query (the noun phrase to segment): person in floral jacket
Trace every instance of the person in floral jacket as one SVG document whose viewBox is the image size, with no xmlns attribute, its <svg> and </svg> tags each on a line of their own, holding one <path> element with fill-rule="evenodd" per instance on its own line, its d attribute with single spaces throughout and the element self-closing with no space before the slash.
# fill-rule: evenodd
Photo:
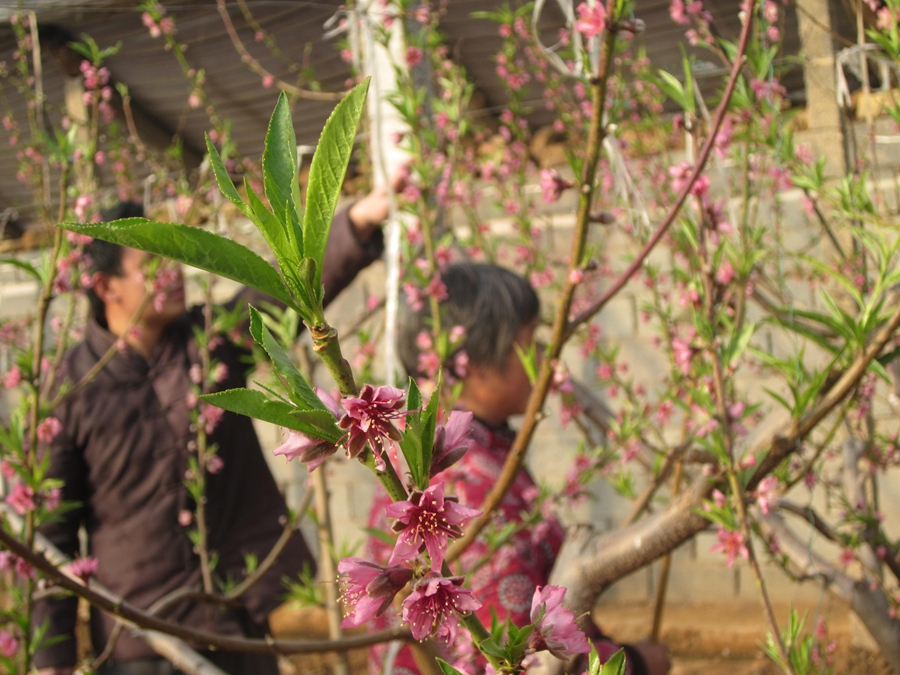
<svg viewBox="0 0 900 675">
<path fill-rule="evenodd" d="M 527 280 L 497 265 L 466 263 L 449 266 L 440 273 L 448 296 L 441 304 L 441 324 L 449 329 L 456 344 L 452 358 L 444 366 L 445 372 L 462 383 L 456 411 L 446 422 L 446 436 L 469 433 L 468 448 L 459 460 L 434 477 L 432 484 L 443 481 L 446 494 L 457 496 L 460 504 L 478 509 L 498 479 L 516 433 L 508 425 L 509 416 L 523 413 L 532 387 L 514 346 L 527 350 L 532 345 L 539 314 L 539 300 Z M 564 528 L 539 501 L 539 490 L 527 469 L 521 471 L 496 511 L 492 529 L 495 533 L 510 525 L 512 532 L 492 555 L 489 542 L 483 535 L 465 551 L 458 564 L 461 572 L 469 575 L 468 586 L 482 604 L 476 614 L 489 627 L 494 611 L 501 622 L 510 619 L 519 627 L 531 623 L 530 612 L 535 589 L 546 585 L 564 539 Z M 407 371 L 413 376 L 434 375 L 426 370 L 436 360 L 425 328 L 431 323 L 427 302 L 420 310 L 407 313 L 401 323 L 400 354 Z M 670 670 L 666 646 L 643 643 L 632 646 L 625 645 L 628 675 L 664 675 Z M 392 672 L 396 675 L 412 675 L 419 672 L 414 650 L 383 645 L 371 649 L 370 662 L 372 673 Z M 463 630 L 449 653 L 441 654 L 456 668 L 470 675 L 484 674 L 487 664 L 468 639 Z M 382 492 L 376 496 L 370 516 L 370 526 L 381 531 L 390 531 L 385 511 L 391 500 Z M 589 635 L 604 662 L 621 647 L 595 628 Z M 368 545 L 375 562 L 386 564 L 394 547 L 392 543 L 373 538 Z M 397 623 L 397 615 L 387 612 L 379 618 L 380 628 Z"/>
</svg>

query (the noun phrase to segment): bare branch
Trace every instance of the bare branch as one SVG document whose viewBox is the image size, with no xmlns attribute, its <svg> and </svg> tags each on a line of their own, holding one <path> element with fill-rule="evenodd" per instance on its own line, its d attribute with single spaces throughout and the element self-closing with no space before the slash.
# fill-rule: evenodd
<svg viewBox="0 0 900 675">
<path fill-rule="evenodd" d="M 782 510 L 799 516 L 811 525 L 828 540 L 838 544 L 843 545 L 843 541 L 840 537 L 831 527 L 811 506 L 803 506 L 784 500 L 778 500 L 776 510 Z"/>
<path fill-rule="evenodd" d="M 368 647 L 372 645 L 395 640 L 411 641 L 412 637 L 408 629 L 399 628 L 347 637 L 339 641 L 323 640 L 300 641 L 296 640 L 254 639 L 225 635 L 187 627 L 158 618 L 124 600 L 96 583 L 86 585 L 78 578 L 66 571 L 59 569 L 43 553 L 34 551 L 4 529 L 0 527 L 0 545 L 38 570 L 55 584 L 79 597 L 83 598 L 102 611 L 121 620 L 128 628 L 154 632 L 174 637 L 208 649 L 261 654 L 303 654 L 337 652 Z M 66 558 L 56 550 L 54 560 L 59 555 L 63 564 Z"/>
</svg>

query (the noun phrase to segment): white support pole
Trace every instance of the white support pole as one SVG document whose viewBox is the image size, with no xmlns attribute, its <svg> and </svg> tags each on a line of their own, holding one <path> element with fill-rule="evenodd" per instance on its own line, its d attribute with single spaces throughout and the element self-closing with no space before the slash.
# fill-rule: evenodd
<svg viewBox="0 0 900 675">
<path fill-rule="evenodd" d="M 351 16 L 351 38 L 358 35 L 358 40 L 352 41 L 356 59 L 360 63 L 361 73 L 371 78 L 367 101 L 367 111 L 370 131 L 369 146 L 372 159 L 374 186 L 388 186 L 391 214 L 385 230 L 386 295 L 384 357 L 386 383 L 396 384 L 401 378 L 396 349 L 397 316 L 399 307 L 400 258 L 401 231 L 405 223 L 397 212 L 395 197 L 390 189 L 391 174 L 407 161 L 408 156 L 392 139 L 409 131 L 400 115 L 388 101 L 388 96 L 396 89 L 395 64 L 405 65 L 405 50 L 404 20 L 398 18 L 391 26 L 388 44 L 383 46 L 376 38 L 376 29 L 383 21 L 382 11 L 392 11 L 390 6 L 385 10 L 372 0 L 360 0 L 356 16 Z"/>
</svg>

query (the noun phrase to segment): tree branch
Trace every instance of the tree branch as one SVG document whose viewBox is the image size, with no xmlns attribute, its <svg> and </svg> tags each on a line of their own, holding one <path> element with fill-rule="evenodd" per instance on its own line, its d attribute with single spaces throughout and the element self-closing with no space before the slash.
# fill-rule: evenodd
<svg viewBox="0 0 900 675">
<path fill-rule="evenodd" d="M 188 627 L 170 622 L 151 615 L 112 593 L 98 584 L 85 585 L 81 580 L 59 569 L 43 554 L 32 550 L 4 529 L 0 527 L 0 545 L 38 570 L 55 584 L 79 597 L 86 599 L 89 603 L 108 614 L 122 620 L 127 626 L 172 636 L 206 649 L 263 654 L 303 654 L 337 652 L 368 647 L 372 645 L 395 640 L 411 641 L 411 635 L 408 629 L 398 628 L 344 638 L 340 641 L 320 640 L 299 641 L 295 640 L 253 639 L 224 635 Z"/>
<path fill-rule="evenodd" d="M 667 508 L 632 525 L 601 536 L 591 531 L 570 533 L 554 568 L 552 582 L 569 588 L 566 603 L 576 616 L 590 611 L 595 600 L 608 585 L 646 565 L 677 547 L 707 527 L 709 521 L 696 512 L 714 488 L 724 482 L 722 476 L 716 480 L 699 480 L 678 499 L 670 503 Z M 892 296 L 886 305 L 898 307 L 865 350 L 847 369 L 837 381 L 800 420 L 788 419 L 750 447 L 749 454 L 762 458 L 744 490 L 750 491 L 802 442 L 824 418 L 852 392 L 874 358 L 881 352 L 900 326 L 900 296 Z"/>
</svg>

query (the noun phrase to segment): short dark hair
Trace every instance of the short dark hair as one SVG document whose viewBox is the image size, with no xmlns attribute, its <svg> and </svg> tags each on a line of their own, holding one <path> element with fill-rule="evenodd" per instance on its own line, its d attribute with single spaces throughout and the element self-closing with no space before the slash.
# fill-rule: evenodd
<svg viewBox="0 0 900 675">
<path fill-rule="evenodd" d="M 465 336 L 455 352 L 465 351 L 470 364 L 494 366 L 504 371 L 515 339 L 520 330 L 538 317 L 540 309 L 538 296 L 528 281 L 523 277 L 497 265 L 480 263 L 459 263 L 447 267 L 439 273 L 449 296 L 440 303 L 441 325 L 446 331 L 461 325 L 465 330 Z M 399 355 L 404 366 L 410 376 L 423 376 L 418 367 L 419 355 L 417 340 L 419 333 L 430 328 L 431 310 L 427 301 L 418 312 L 408 308 L 399 316 Z"/>
<path fill-rule="evenodd" d="M 114 276 L 119 276 L 123 274 L 122 263 L 123 246 L 99 239 L 95 239 L 84 247 L 84 252 L 90 259 L 89 273 L 101 272 Z M 141 204 L 131 201 L 123 201 L 108 209 L 101 211 L 101 219 L 104 223 L 125 218 L 144 217 L 144 210 Z M 105 305 L 101 298 L 94 292 L 93 288 L 88 288 L 86 294 L 89 302 L 91 315 L 102 326 L 106 328 Z"/>
</svg>

